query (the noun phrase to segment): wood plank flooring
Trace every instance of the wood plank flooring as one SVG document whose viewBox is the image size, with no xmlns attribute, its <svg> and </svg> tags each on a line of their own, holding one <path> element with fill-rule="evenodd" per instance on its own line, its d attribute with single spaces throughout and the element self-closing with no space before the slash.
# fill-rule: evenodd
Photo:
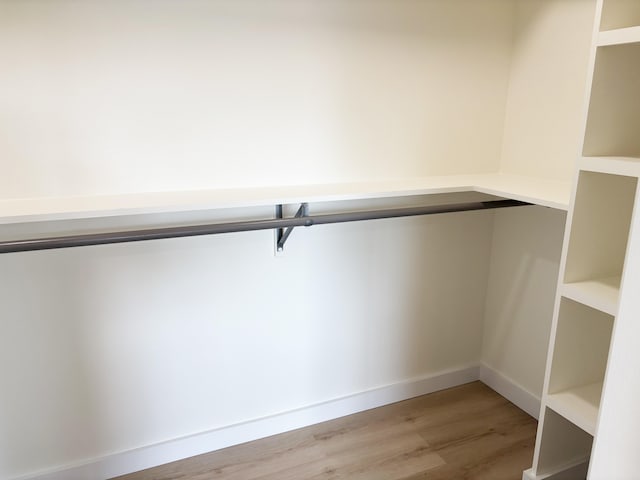
<svg viewBox="0 0 640 480">
<path fill-rule="evenodd" d="M 480 382 L 468 384 L 290 432 L 206 454 L 117 478 L 123 480 L 404 480 L 521 480 L 523 471 L 531 466 L 537 421 Z"/>
</svg>

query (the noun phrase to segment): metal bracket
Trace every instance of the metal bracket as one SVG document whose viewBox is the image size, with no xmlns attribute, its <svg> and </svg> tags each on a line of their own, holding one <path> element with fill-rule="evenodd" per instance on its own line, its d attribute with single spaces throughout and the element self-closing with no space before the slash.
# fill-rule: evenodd
<svg viewBox="0 0 640 480">
<path fill-rule="evenodd" d="M 291 226 L 286 228 L 277 228 L 276 239 L 276 248 L 277 252 L 282 252 L 284 248 L 285 243 L 295 227 Z M 295 218 L 307 217 L 309 213 L 308 208 L 308 203 L 301 203 L 299 208 L 296 213 L 294 217 Z M 283 206 L 280 204 L 276 206 L 275 215 L 277 219 L 283 219 Z"/>
</svg>

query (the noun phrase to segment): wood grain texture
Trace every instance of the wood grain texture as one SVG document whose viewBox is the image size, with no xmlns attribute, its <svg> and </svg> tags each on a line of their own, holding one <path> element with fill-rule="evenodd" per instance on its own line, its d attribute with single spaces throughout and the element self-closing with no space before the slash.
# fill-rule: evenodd
<svg viewBox="0 0 640 480">
<path fill-rule="evenodd" d="M 520 480 L 523 470 L 531 466 L 537 421 L 480 382 L 469 384 L 312 426 L 191 458 L 118 478 L 124 480 L 334 480 L 340 479 L 359 480 Z"/>
</svg>

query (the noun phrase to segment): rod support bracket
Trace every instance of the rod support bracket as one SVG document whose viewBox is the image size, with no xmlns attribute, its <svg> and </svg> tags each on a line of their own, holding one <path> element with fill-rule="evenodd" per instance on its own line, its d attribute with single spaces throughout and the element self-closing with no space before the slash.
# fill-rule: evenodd
<svg viewBox="0 0 640 480">
<path fill-rule="evenodd" d="M 295 227 L 291 226 L 286 228 L 277 228 L 276 237 L 276 248 L 277 252 L 282 252 L 287 240 Z M 301 203 L 294 217 L 295 218 L 307 217 L 309 214 L 309 208 L 308 203 Z M 283 205 L 279 204 L 275 208 L 275 217 L 278 219 L 283 219 Z M 305 223 L 305 226 L 311 226 L 312 222 L 310 220 L 309 223 Z"/>
</svg>

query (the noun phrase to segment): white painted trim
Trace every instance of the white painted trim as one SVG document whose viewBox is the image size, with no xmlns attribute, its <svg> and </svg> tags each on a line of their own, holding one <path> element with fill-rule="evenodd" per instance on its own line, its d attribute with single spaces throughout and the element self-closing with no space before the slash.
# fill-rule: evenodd
<svg viewBox="0 0 640 480">
<path fill-rule="evenodd" d="M 213 430 L 91 460 L 81 464 L 70 465 L 51 471 L 41 472 L 13 478 L 12 480 L 103 480 L 231 446 L 348 415 L 478 380 L 480 375 L 479 366 L 469 366 L 376 388 L 302 408 L 223 427 Z"/>
<path fill-rule="evenodd" d="M 485 364 L 483 362 L 480 367 L 480 380 L 488 386 L 533 417 L 538 419 L 541 405 L 541 399 L 524 388 L 509 378 Z"/>
</svg>

